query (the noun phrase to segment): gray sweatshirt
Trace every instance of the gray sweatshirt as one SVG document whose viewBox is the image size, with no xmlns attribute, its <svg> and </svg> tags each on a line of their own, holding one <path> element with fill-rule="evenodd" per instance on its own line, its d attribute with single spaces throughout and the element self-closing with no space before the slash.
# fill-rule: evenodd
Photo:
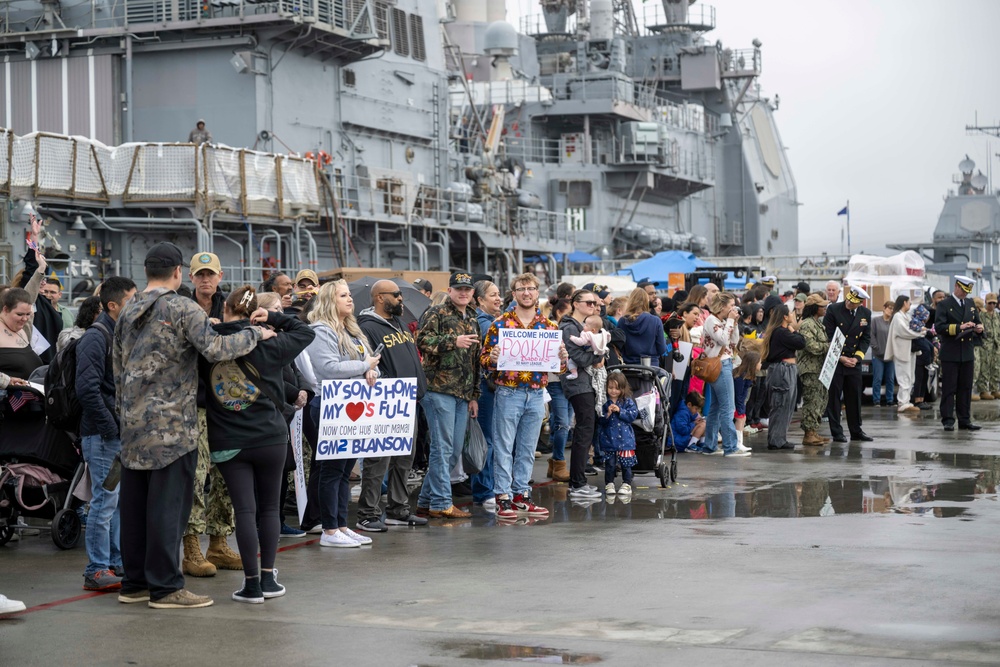
<svg viewBox="0 0 1000 667">
<path fill-rule="evenodd" d="M 884 358 L 886 350 L 888 333 L 891 321 L 886 321 L 880 312 L 877 317 L 873 314 L 871 325 L 871 347 L 872 355 L 880 360 Z"/>
<path fill-rule="evenodd" d="M 354 360 L 341 351 L 341 346 L 336 333 L 332 328 L 323 323 L 316 322 L 309 325 L 316 331 L 316 336 L 312 343 L 305 349 L 311 363 L 315 378 L 320 385 L 325 380 L 359 378 L 364 376 L 368 366 L 363 360 Z M 370 355 L 369 345 L 367 341 L 361 340 L 366 352 L 362 356 Z M 353 344 L 353 340 L 346 343 Z"/>
</svg>

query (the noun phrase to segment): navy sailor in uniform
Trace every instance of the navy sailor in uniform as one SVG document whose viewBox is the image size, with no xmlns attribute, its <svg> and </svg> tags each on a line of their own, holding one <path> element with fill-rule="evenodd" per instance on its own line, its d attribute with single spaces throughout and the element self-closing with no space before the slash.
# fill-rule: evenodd
<svg viewBox="0 0 1000 667">
<path fill-rule="evenodd" d="M 832 340 L 835 330 L 839 329 L 846 338 L 837 367 L 829 388 L 829 399 L 827 411 L 833 441 L 841 443 L 847 442 L 841 422 L 841 396 L 846 407 L 847 421 L 852 441 L 870 441 L 874 439 L 862 430 L 861 408 L 863 385 L 860 365 L 870 344 L 871 311 L 861 303 L 870 297 L 861 287 L 851 286 L 846 289 L 844 301 L 829 304 L 823 323 L 828 337 Z"/>
<path fill-rule="evenodd" d="M 943 299 L 937 304 L 934 326 L 940 340 L 940 354 L 942 385 L 942 397 L 940 406 L 942 423 L 946 431 L 953 431 L 955 426 L 956 405 L 959 429 L 975 431 L 982 428 L 971 421 L 971 395 L 973 386 L 975 343 L 983 334 L 984 329 L 973 301 L 969 296 L 973 289 L 975 280 L 966 276 L 960 275 L 955 277 L 952 295 Z"/>
</svg>

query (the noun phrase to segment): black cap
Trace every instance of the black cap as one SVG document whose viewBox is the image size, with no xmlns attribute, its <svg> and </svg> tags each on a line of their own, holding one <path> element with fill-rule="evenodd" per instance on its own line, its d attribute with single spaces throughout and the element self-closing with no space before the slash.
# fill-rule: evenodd
<svg viewBox="0 0 1000 667">
<path fill-rule="evenodd" d="M 493 276 L 488 274 L 478 273 L 471 276 L 475 284 L 476 283 L 484 281 L 494 282 Z"/>
<path fill-rule="evenodd" d="M 171 268 L 185 264 L 183 255 L 180 249 L 175 245 L 169 242 L 160 242 L 153 246 L 147 253 L 144 263 L 145 268 Z"/>
<path fill-rule="evenodd" d="M 796 286 L 796 290 L 800 293 L 808 295 L 811 291 L 810 286 L 807 282 L 801 281 Z"/>
<path fill-rule="evenodd" d="M 427 279 L 423 278 L 419 278 L 413 281 L 413 286 L 420 291 L 424 291 L 429 292 L 433 291 L 433 286 L 431 282 Z"/>
<path fill-rule="evenodd" d="M 604 299 L 611 293 L 605 285 L 604 285 L 591 282 L 583 285 L 582 289 L 595 293 L 599 298 Z"/>
<path fill-rule="evenodd" d="M 449 282 L 449 287 L 464 287 L 473 288 L 474 286 L 471 273 L 458 272 L 451 274 Z"/>
</svg>

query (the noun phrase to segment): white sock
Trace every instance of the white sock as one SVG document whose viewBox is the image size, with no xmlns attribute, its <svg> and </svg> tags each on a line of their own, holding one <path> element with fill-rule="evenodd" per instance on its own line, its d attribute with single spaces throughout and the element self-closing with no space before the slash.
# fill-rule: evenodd
<svg viewBox="0 0 1000 667">
<path fill-rule="evenodd" d="M 737 438 L 738 446 L 743 446 L 744 434 L 742 430 L 743 429 L 738 429 L 736 435 L 737 433 Z"/>
</svg>

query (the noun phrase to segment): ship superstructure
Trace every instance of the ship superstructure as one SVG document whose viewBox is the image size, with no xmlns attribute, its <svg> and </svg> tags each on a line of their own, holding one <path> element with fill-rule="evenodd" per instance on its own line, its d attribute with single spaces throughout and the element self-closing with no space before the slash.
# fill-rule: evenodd
<svg viewBox="0 0 1000 667">
<path fill-rule="evenodd" d="M 24 248 L 21 211 L 28 202 L 45 217 L 56 270 L 82 285 L 117 272 L 139 275 L 146 247 L 167 237 L 191 251 L 212 249 L 222 257 L 229 281 L 258 282 L 266 270 L 358 266 L 424 271 L 471 270 L 505 278 L 531 266 L 552 282 L 567 270 L 572 252 L 591 253 L 592 270 L 612 269 L 612 261 L 666 248 L 683 248 L 714 255 L 797 253 L 796 187 L 773 119 L 778 100 L 762 98 L 755 80 L 761 70 L 761 49 L 730 50 L 705 38 L 716 22 L 712 7 L 670 0 L 641 18 L 623 1 L 545 2 L 540 18 L 526 17 L 520 33 L 503 21 L 507 12 L 501 0 L 273 0 L 103 0 L 95 2 L 5 3 L 0 20 L 0 47 L 7 51 L 0 72 L 0 125 L 7 128 L 9 172 L 0 189 L 11 203 L 0 234 L 0 271 L 8 277 Z M 205 119 L 213 145 L 193 146 L 187 136 L 199 119 Z M 88 178 L 96 184 L 89 192 L 77 185 Z"/>
</svg>

